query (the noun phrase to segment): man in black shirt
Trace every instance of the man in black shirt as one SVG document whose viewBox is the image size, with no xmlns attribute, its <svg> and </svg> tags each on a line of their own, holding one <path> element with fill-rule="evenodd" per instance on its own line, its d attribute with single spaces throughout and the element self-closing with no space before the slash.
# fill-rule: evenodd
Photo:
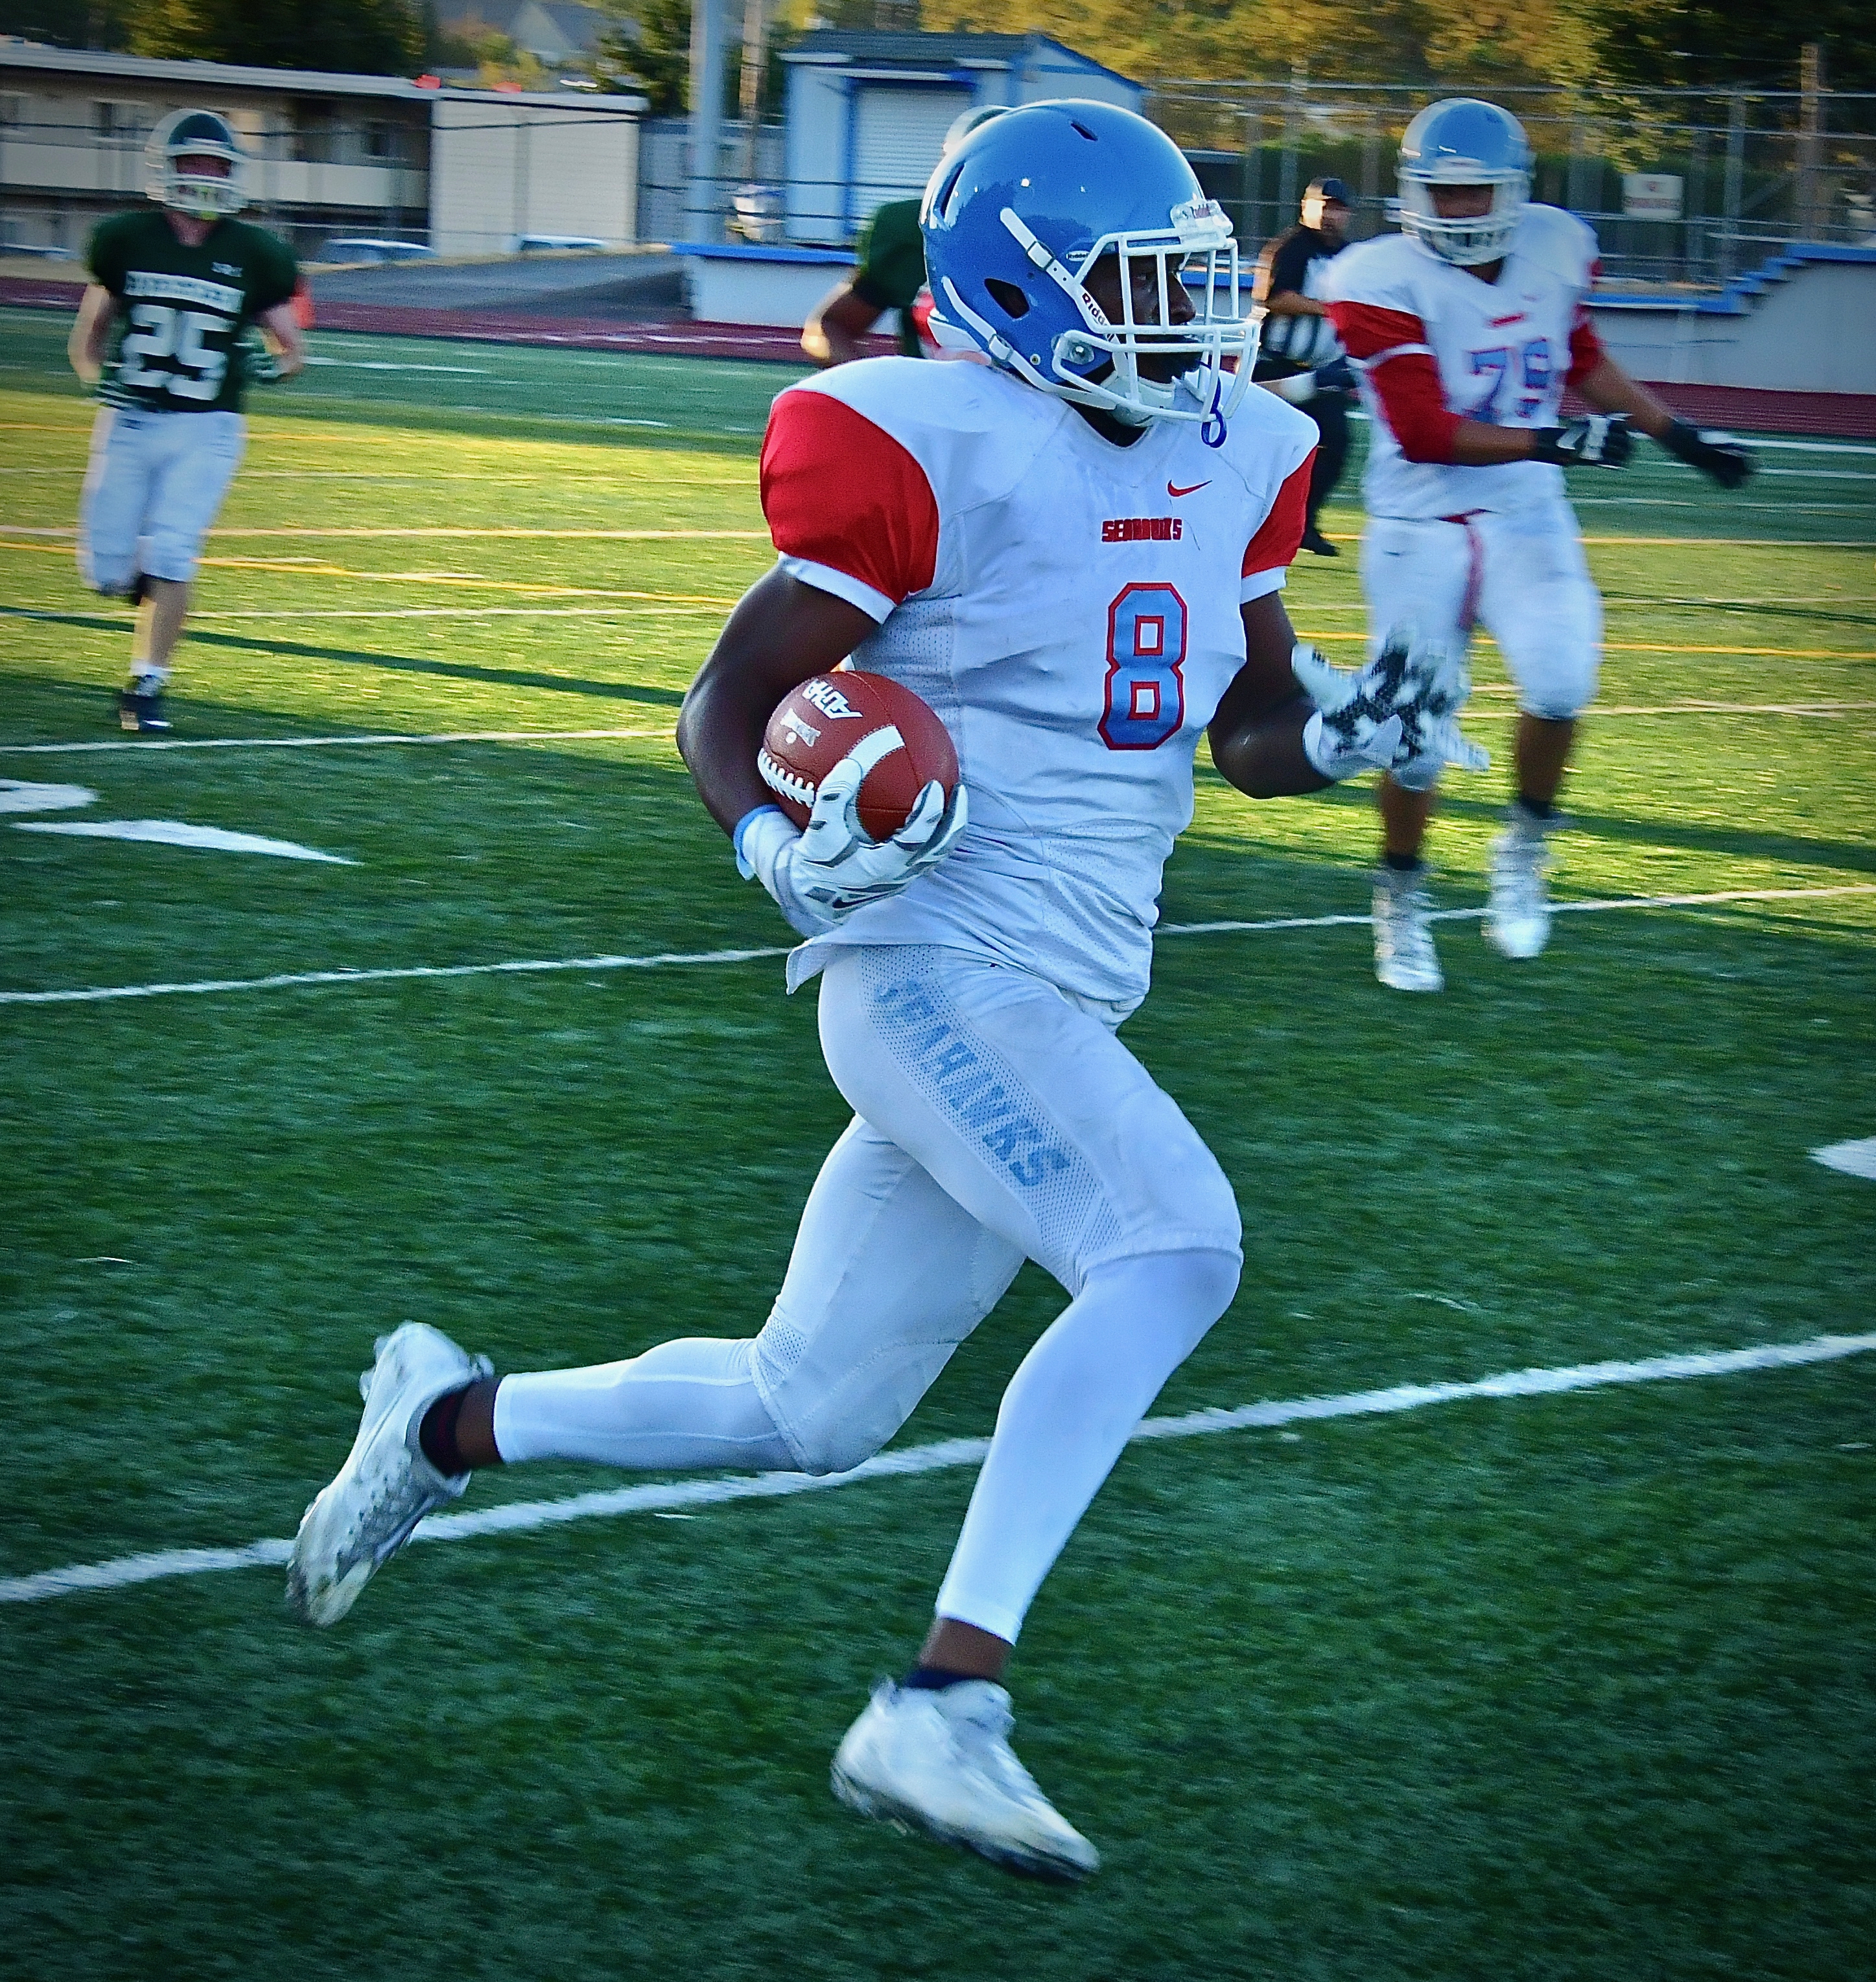
<svg viewBox="0 0 1876 1982">
<path fill-rule="evenodd" d="M 1345 246 L 1352 209 L 1347 189 L 1337 178 L 1319 178 L 1309 185 L 1300 202 L 1300 222 L 1266 245 L 1258 263 L 1253 295 L 1267 309 L 1254 379 L 1300 407 L 1315 422 L 1321 435 L 1312 477 L 1304 548 L 1320 556 L 1339 555 L 1318 527 L 1318 513 L 1340 479 L 1347 453 L 1349 391 L 1346 363 L 1325 305 L 1315 294 L 1323 266 Z"/>
</svg>

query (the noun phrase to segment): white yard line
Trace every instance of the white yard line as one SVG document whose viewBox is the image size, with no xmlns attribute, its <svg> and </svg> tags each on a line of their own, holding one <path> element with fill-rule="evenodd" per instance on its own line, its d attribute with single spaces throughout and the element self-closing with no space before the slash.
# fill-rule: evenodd
<svg viewBox="0 0 1876 1982">
<path fill-rule="evenodd" d="M 1860 455 L 1876 455 L 1876 445 L 1847 442 L 1784 439 L 1754 439 L 1751 443 L 1754 449 Z"/>
<path fill-rule="evenodd" d="M 386 733 L 313 737 L 118 739 L 57 743 L 0 745 L 0 756 L 93 753 L 122 751 L 140 754 L 156 752 L 448 744 L 482 742 L 524 742 L 586 739 L 639 739 L 669 735 L 667 731 L 635 728 L 421 733 Z"/>
<path fill-rule="evenodd" d="M 282 973 L 265 977 L 41 992 L 0 992 L 0 1005 L 97 1002 L 124 999 L 404 980 L 443 979 L 497 974 L 529 974 L 573 971 L 599 972 L 733 964 L 788 954 L 786 946 L 708 952 L 603 956 L 574 959 L 514 960 L 494 963 Z"/>
<path fill-rule="evenodd" d="M 31 991 L 0 991 L 0 1005 L 45 1005 L 406 980 L 459 978 L 496 974 L 535 974 L 728 965 L 785 956 L 786 946 L 766 946 L 708 952 L 606 956 L 572 959 L 516 960 L 446 966 L 415 966 L 282 973 L 255 978 Z M 1808 899 L 1876 894 L 1876 883 L 1807 889 L 1766 889 L 1556 903 L 1557 913 L 1686 908 L 1764 900 Z M 1367 926 L 1371 917 L 1354 913 L 1160 926 L 1156 934 L 1165 937 Z M 1473 919 L 1484 914 L 1482 906 L 1434 912 L 1434 920 Z"/>
<path fill-rule="evenodd" d="M 1344 1417 L 1399 1413 L 1460 1400 L 1541 1396 L 1603 1387 L 1791 1368 L 1841 1360 L 1876 1350 L 1876 1333 L 1818 1336 L 1807 1342 L 1509 1372 L 1470 1382 L 1414 1384 L 1336 1396 L 1210 1409 L 1143 1421 L 1133 1436 L 1134 1442 L 1185 1438 Z M 791 1473 L 721 1477 L 592 1492 L 556 1500 L 512 1503 L 475 1512 L 434 1517 L 417 1529 L 416 1541 L 443 1542 L 529 1531 L 586 1520 L 787 1497 L 980 1464 L 989 1450 L 986 1439 L 954 1439 L 883 1453 L 843 1473 L 819 1476 Z M 33 1603 L 75 1593 L 109 1590 L 168 1577 L 285 1564 L 292 1545 L 285 1539 L 263 1539 L 239 1547 L 169 1550 L 0 1580 L 0 1602 Z"/>
<path fill-rule="evenodd" d="M 522 742 L 584 739 L 642 739 L 669 736 L 667 729 L 596 728 L 561 730 L 359 734 L 313 737 L 112 739 L 46 743 L 0 744 L 0 756 L 124 752 L 141 756 L 161 752 L 285 749 L 489 742 Z M 1661 705 L 1591 705 L 1585 716 L 1627 717 L 1750 714 L 1830 717 L 1876 709 L 1876 700 L 1749 704 L 1701 701 Z M 1517 693 L 1514 687 L 1490 685 L 1474 690 L 1475 695 L 1510 696 Z"/>
<path fill-rule="evenodd" d="M 1876 894 L 1876 883 L 1848 885 L 1815 889 L 1772 889 L 1554 902 L 1554 913 L 1600 913 L 1621 909 L 1687 908 L 1747 901 L 1816 898 Z M 1367 926 L 1373 919 L 1366 914 L 1252 921 L 1225 920 L 1184 925 L 1162 925 L 1155 933 L 1160 936 L 1176 936 L 1341 926 Z M 1477 919 L 1486 912 L 1482 906 L 1433 911 L 1432 920 Z M 19 994 L 0 993 L 0 1001 Z"/>
<path fill-rule="evenodd" d="M 1812 1150 L 1810 1155 L 1821 1164 L 1848 1175 L 1876 1181 L 1876 1137 L 1842 1142 Z"/>
</svg>

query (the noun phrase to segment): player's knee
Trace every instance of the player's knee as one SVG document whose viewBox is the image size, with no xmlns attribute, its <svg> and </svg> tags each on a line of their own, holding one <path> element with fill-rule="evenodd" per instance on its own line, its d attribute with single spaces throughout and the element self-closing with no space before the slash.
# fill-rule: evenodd
<svg viewBox="0 0 1876 1982">
<path fill-rule="evenodd" d="M 88 589 L 106 598 L 128 597 L 135 589 L 137 572 L 133 553 L 119 557 L 102 556 L 92 550 L 81 562 L 81 578 Z"/>
<path fill-rule="evenodd" d="M 846 1472 L 872 1456 L 899 1431 L 948 1360 L 955 1341 L 884 1344 L 852 1358 L 831 1361 L 803 1343 L 798 1331 L 778 1308 L 756 1340 L 753 1362 L 756 1386 L 766 1408 L 800 1470 L 818 1476 Z"/>
<path fill-rule="evenodd" d="M 910 1413 L 910 1406 L 901 1410 L 888 1392 L 874 1390 L 870 1394 L 826 1396 L 810 1400 L 788 1400 L 797 1406 L 784 1422 L 772 1403 L 771 1412 L 801 1471 L 823 1476 L 849 1471 L 876 1453 L 900 1429 Z"/>
<path fill-rule="evenodd" d="M 1520 692 L 1519 705 L 1522 712 L 1544 720 L 1565 721 L 1575 718 L 1594 696 L 1599 672 L 1597 657 L 1592 650 L 1584 650 L 1548 658 L 1544 668 L 1532 670 Z"/>
</svg>

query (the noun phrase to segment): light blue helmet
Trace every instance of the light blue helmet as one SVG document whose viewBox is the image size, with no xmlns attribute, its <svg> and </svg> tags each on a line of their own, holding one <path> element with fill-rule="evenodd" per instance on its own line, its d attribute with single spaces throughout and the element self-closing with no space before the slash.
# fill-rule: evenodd
<svg viewBox="0 0 1876 1982">
<path fill-rule="evenodd" d="M 1529 195 L 1533 154 L 1520 122 L 1503 108 L 1478 99 L 1457 98 L 1437 102 L 1419 112 L 1407 128 L 1400 150 L 1398 169 L 1402 229 L 1444 260 L 1466 267 L 1501 258 Z M 1434 209 L 1432 187 L 1490 185 L 1494 196 L 1489 212 L 1476 219 L 1443 219 Z"/>
<path fill-rule="evenodd" d="M 940 162 L 926 191 L 921 217 L 934 308 L 930 327 L 941 345 L 976 349 L 1042 391 L 1141 425 L 1157 419 L 1200 421 L 1214 445 L 1250 382 L 1257 329 L 1247 309 L 1240 312 L 1237 249 L 1223 210 L 1205 195 L 1190 165 L 1169 137 L 1140 117 L 1108 104 L 1064 99 L 1015 108 L 971 132 Z M 1109 254 L 1119 259 L 1123 321 L 1113 323 L 1084 284 L 1096 262 Z M 1150 263 L 1159 301 L 1150 321 L 1136 321 L 1133 282 L 1142 262 Z M 1173 324 L 1169 286 L 1183 279 L 1197 312 L 1190 322 Z M 1141 358 L 1173 358 L 1177 384 L 1142 375 Z"/>
</svg>

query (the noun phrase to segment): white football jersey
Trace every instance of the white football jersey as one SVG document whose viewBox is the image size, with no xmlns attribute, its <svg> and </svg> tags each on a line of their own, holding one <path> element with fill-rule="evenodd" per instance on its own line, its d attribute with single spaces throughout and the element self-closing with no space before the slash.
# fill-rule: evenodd
<svg viewBox="0 0 1876 1982">
<path fill-rule="evenodd" d="M 1371 425 L 1364 498 L 1371 515 L 1414 519 L 1445 518 L 1477 510 L 1510 511 L 1555 500 L 1563 492 L 1563 471 L 1551 463 L 1519 462 L 1474 467 L 1411 458 L 1418 435 L 1454 415 L 1493 425 L 1534 428 L 1556 425 L 1565 384 L 1591 369 L 1602 355 L 1585 307 L 1597 269 L 1596 238 L 1587 225 L 1561 209 L 1534 203 L 1520 215 L 1497 280 L 1487 283 L 1404 235 L 1384 235 L 1350 248 L 1327 266 L 1325 292 L 1342 340 L 1357 368 Z"/>
<path fill-rule="evenodd" d="M 1246 656 L 1240 605 L 1282 586 L 1304 525 L 1314 424 L 1266 392 L 1250 393 L 1216 449 L 1192 423 L 1157 422 L 1129 448 L 1103 439 L 1072 406 L 986 366 L 885 359 L 846 364 L 783 392 L 775 402 L 762 457 L 763 501 L 783 569 L 858 606 L 882 623 L 853 656 L 853 666 L 899 679 L 932 706 L 953 737 L 970 799 L 968 829 L 947 860 L 897 897 L 863 908 L 790 959 L 790 988 L 815 973 L 836 946 L 932 943 L 973 951 L 1036 973 L 1078 996 L 1130 1009 L 1147 992 L 1163 863 L 1192 815 L 1194 749 Z"/>
</svg>

